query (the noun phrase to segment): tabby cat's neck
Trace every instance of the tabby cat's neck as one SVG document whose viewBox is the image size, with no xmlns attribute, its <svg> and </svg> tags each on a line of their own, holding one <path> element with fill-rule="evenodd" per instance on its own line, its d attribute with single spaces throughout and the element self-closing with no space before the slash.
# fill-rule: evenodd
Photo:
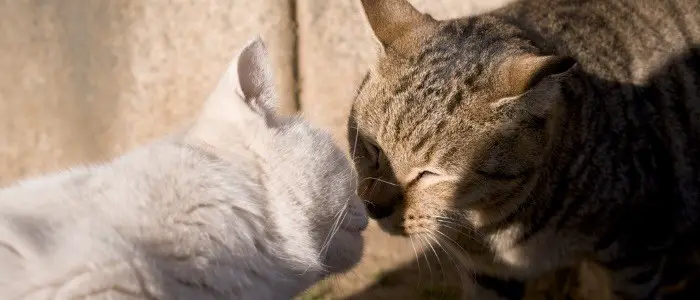
<svg viewBox="0 0 700 300">
<path fill-rule="evenodd" d="M 550 206 L 560 205 L 567 207 L 560 219 L 565 220 L 573 214 L 586 214 L 580 210 L 585 207 L 596 214 L 602 220 L 615 220 L 625 216 L 637 216 L 640 220 L 630 220 L 635 223 L 649 217 L 672 216 L 672 206 L 668 204 L 679 200 L 679 191 L 672 181 L 674 177 L 674 154 L 669 150 L 668 140 L 662 134 L 664 127 L 658 120 L 662 117 L 660 104 L 670 99 L 653 100 L 660 87 L 628 84 L 604 80 L 577 68 L 561 86 L 565 101 L 557 105 L 548 124 L 548 149 L 535 195 L 549 199 Z M 601 206 L 595 209 L 590 206 Z"/>
</svg>

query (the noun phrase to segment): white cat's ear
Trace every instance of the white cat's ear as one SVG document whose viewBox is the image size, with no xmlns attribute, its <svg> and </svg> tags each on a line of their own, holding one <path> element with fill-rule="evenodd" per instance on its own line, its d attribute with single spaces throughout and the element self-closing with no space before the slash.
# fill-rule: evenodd
<svg viewBox="0 0 700 300">
<path fill-rule="evenodd" d="M 266 47 L 260 37 L 256 37 L 247 44 L 240 52 L 237 58 L 237 65 L 236 70 L 238 77 L 238 83 L 245 101 L 250 106 L 254 109 L 261 110 L 265 113 L 272 113 L 276 107 L 276 98 L 274 84 L 273 74 Z"/>
<path fill-rule="evenodd" d="M 231 61 L 227 69 L 206 101 L 200 120 L 214 120 L 218 122 L 231 123 L 235 122 L 244 124 L 252 119 L 268 119 L 274 115 L 276 103 L 276 97 L 272 72 L 268 59 L 266 47 L 259 36 L 248 41 Z"/>
</svg>

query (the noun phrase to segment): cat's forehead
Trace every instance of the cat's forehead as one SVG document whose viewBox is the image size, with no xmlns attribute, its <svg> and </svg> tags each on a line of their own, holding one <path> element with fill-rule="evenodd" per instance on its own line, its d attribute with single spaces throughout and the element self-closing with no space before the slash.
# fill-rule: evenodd
<svg viewBox="0 0 700 300">
<path fill-rule="evenodd" d="M 532 45 L 522 37 L 516 27 L 494 16 L 480 16 L 442 22 L 440 28 L 417 52 L 407 56 L 396 55 L 389 50 L 380 58 L 370 71 L 360 87 L 354 110 L 361 125 L 372 127 L 393 116 L 408 113 L 405 118 L 437 119 L 442 120 L 457 116 L 462 121 L 453 123 L 472 127 L 489 126 L 496 121 L 497 116 L 489 105 L 503 97 L 502 83 L 496 73 L 503 62 L 510 58 L 532 50 Z"/>
<path fill-rule="evenodd" d="M 470 74 L 447 66 L 429 66 L 418 68 L 405 68 L 410 70 L 400 70 L 396 68 L 396 73 L 392 74 L 369 73 L 359 90 L 358 95 L 353 106 L 353 118 L 359 128 L 369 135 L 401 135 L 400 131 L 413 131 L 417 133 L 437 130 L 447 132 L 451 131 L 468 132 L 490 124 L 493 113 L 489 103 L 494 96 L 487 90 L 476 86 L 474 82 L 482 79 L 474 80 L 470 78 L 482 76 L 478 68 Z"/>
</svg>

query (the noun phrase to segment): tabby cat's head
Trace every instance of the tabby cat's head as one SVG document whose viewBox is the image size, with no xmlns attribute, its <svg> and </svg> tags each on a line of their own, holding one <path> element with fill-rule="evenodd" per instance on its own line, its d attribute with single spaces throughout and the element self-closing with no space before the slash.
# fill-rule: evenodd
<svg viewBox="0 0 700 300">
<path fill-rule="evenodd" d="M 487 223 L 489 208 L 499 211 L 499 206 L 524 199 L 542 164 L 547 143 L 547 120 L 558 112 L 558 103 L 563 101 L 561 82 L 577 63 L 571 58 L 547 54 L 534 45 L 518 27 L 500 20 L 496 17 L 486 15 L 458 20 L 438 21 L 418 11 L 405 0 L 362 0 L 367 18 L 382 49 L 378 62 L 373 66 L 359 90 L 349 122 L 349 142 L 354 148 L 357 169 L 364 180 L 358 191 L 369 202 L 368 209 L 375 218 L 386 218 L 382 223 L 390 229 L 409 234 L 417 234 L 436 230 L 441 216 L 457 212 L 467 216 L 477 226 Z"/>
</svg>

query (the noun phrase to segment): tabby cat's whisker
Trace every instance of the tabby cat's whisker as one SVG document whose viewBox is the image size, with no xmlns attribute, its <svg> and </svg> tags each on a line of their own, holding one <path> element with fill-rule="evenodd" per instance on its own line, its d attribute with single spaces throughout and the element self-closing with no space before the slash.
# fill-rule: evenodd
<svg viewBox="0 0 700 300">
<path fill-rule="evenodd" d="M 463 228 L 467 230 L 468 232 L 466 233 L 472 233 L 476 234 L 479 238 L 486 239 L 486 236 L 481 232 L 473 228 L 467 226 L 460 223 L 456 220 L 449 218 L 441 216 L 433 216 L 437 222 L 445 226 L 449 224 L 456 226 L 458 226 L 458 228 Z M 453 228 L 452 229 L 463 233 L 465 233 L 461 231 Z"/>
<path fill-rule="evenodd" d="M 448 223 L 444 223 L 444 221 L 438 220 L 437 221 L 438 223 L 447 228 L 455 231 L 459 233 L 463 233 L 462 231 L 458 230 L 459 229 L 453 227 Z M 488 246 L 482 241 L 478 240 L 474 239 L 474 240 L 483 246 Z M 456 225 L 458 225 L 457 223 Z"/>
<path fill-rule="evenodd" d="M 437 262 L 442 274 L 442 279 L 443 281 L 446 277 L 447 278 L 445 271 L 439 256 L 437 252 L 428 238 L 431 237 L 429 234 L 428 235 L 424 235 L 424 239 L 425 238 L 429 248 L 431 249 L 437 261 Z M 444 296 L 444 294 L 440 297 Z"/>
<path fill-rule="evenodd" d="M 428 235 L 443 252 L 452 263 L 459 276 L 460 283 L 463 283 L 464 281 L 463 277 L 461 273 L 460 267 L 455 261 L 453 258 L 451 253 L 446 250 L 438 238 L 431 233 L 428 233 Z"/>
<path fill-rule="evenodd" d="M 418 257 L 417 248 L 416 250 L 415 244 L 413 240 L 413 236 L 409 236 L 410 241 L 415 255 L 417 267 L 418 269 L 418 278 L 417 287 L 421 286 L 420 285 L 421 276 L 420 265 L 420 261 Z"/>
<path fill-rule="evenodd" d="M 359 134 L 359 128 L 356 127 L 355 130 L 355 136 L 353 145 L 352 153 L 351 157 L 353 158 L 353 161 L 355 158 L 357 146 Z"/>
<path fill-rule="evenodd" d="M 460 253 L 450 246 L 450 242 L 460 247 L 456 242 L 443 233 L 439 231 L 434 231 L 442 236 L 434 236 L 443 242 L 445 238 L 449 239 L 448 245 L 444 246 L 447 248 L 442 248 L 448 252 L 449 252 L 450 257 L 463 255 L 469 255 L 462 247 L 463 253 Z M 474 277 L 470 270 L 469 266 L 461 258 L 460 260 L 457 256 L 457 260 L 467 273 L 473 280 Z M 461 274 L 462 273 L 458 265 L 458 272 L 460 275 L 460 280 L 462 280 Z M 442 246 L 442 243 L 439 244 Z"/>
<path fill-rule="evenodd" d="M 468 252 L 457 243 L 442 232 L 436 231 L 440 235 L 448 239 L 450 242 L 446 243 L 445 245 L 455 256 L 462 264 L 468 272 L 470 269 L 468 266 L 472 260 Z M 459 247 L 459 250 L 455 248 L 455 246 Z M 470 274 L 472 277 L 474 275 Z"/>
<path fill-rule="evenodd" d="M 426 262 L 429 272 L 430 281 L 430 285 L 433 286 L 433 278 L 432 269 L 430 265 L 430 262 L 427 255 L 426 255 L 425 251 L 422 251 L 422 254 Z M 429 243 L 424 237 L 419 235 L 418 237 L 423 239 L 418 239 L 422 241 L 420 242 L 425 242 L 429 244 Z"/>
<path fill-rule="evenodd" d="M 377 181 L 390 185 L 395 186 L 399 186 L 398 184 L 387 181 L 379 178 L 371 177 L 367 177 L 363 179 L 360 182 L 367 180 L 373 180 Z"/>
</svg>

